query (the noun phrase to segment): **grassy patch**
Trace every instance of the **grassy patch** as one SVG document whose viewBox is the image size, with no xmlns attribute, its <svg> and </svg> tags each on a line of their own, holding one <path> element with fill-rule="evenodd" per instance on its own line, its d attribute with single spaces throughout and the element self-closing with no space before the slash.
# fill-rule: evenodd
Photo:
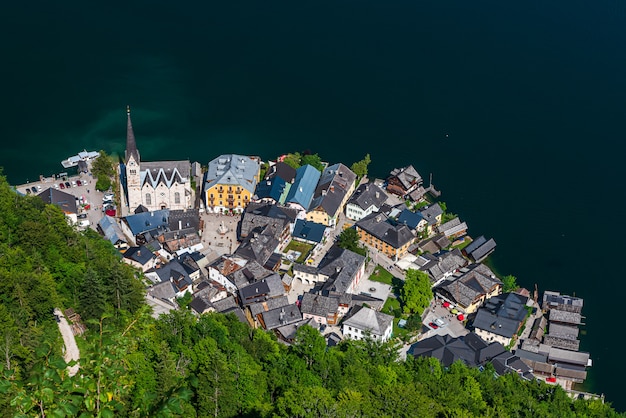
<svg viewBox="0 0 626 418">
<path fill-rule="evenodd" d="M 388 314 L 393 315 L 393 311 L 397 309 L 400 309 L 400 302 L 395 298 L 389 297 L 385 302 L 385 303 L 382 309 L 382 312 Z"/>
<path fill-rule="evenodd" d="M 380 265 L 377 265 L 372 274 L 370 275 L 369 279 L 373 281 L 379 282 L 390 285 L 393 285 L 393 275 Z"/>
<path fill-rule="evenodd" d="M 295 261 L 298 263 L 304 263 L 310 252 L 314 247 L 312 244 L 310 244 L 294 240 L 291 240 L 283 252 L 286 253 L 291 250 L 300 252 L 301 253 L 300 257 Z"/>
<path fill-rule="evenodd" d="M 472 240 L 468 238 L 464 238 L 466 239 L 461 243 L 452 247 L 453 249 L 457 249 L 461 250 L 471 243 L 472 241 Z"/>
</svg>

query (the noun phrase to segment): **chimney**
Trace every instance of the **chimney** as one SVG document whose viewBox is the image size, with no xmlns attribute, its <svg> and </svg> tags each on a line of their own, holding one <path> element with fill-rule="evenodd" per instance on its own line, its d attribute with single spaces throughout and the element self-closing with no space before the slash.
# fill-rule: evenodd
<svg viewBox="0 0 626 418">
<path fill-rule="evenodd" d="M 137 256 L 141 256 L 141 252 L 139 249 L 137 252 Z"/>
</svg>

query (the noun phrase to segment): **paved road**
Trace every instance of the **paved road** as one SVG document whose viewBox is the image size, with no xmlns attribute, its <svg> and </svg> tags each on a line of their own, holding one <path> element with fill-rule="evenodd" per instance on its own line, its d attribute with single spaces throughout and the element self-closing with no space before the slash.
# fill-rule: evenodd
<svg viewBox="0 0 626 418">
<path fill-rule="evenodd" d="M 65 361 L 69 362 L 73 360 L 79 360 L 80 354 L 71 328 L 67 320 L 60 309 L 55 308 L 54 314 L 59 318 L 58 325 L 65 344 L 64 357 Z M 74 376 L 77 372 L 79 368 L 79 364 L 77 362 L 75 365 L 68 368 L 69 374 L 70 376 Z"/>
</svg>

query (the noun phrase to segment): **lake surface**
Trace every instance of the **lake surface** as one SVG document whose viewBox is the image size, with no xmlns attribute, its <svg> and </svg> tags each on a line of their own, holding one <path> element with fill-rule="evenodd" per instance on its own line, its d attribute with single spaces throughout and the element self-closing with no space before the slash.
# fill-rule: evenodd
<svg viewBox="0 0 626 418">
<path fill-rule="evenodd" d="M 0 166 L 12 184 L 63 171 L 59 161 L 84 149 L 123 153 L 125 142 L 125 106 L 131 105 L 138 146 L 144 160 L 188 158 L 205 164 L 222 153 L 256 154 L 267 160 L 285 152 L 310 150 L 328 161 L 349 164 L 371 154 L 370 176 L 385 177 L 392 168 L 413 164 L 426 179 L 430 173 L 448 208 L 468 223 L 470 235 L 493 237 L 499 245 L 490 261 L 499 274 L 514 274 L 522 286 L 573 294 L 585 299 L 582 349 L 590 352 L 594 363 L 583 389 L 605 394 L 617 409 L 626 410 L 620 388 L 626 365 L 621 358 L 621 307 L 626 288 L 621 271 L 626 245 L 616 229 L 624 214 L 626 78 L 626 3 L 617 1 L 494 2 L 430 1 L 215 2 L 191 3 L 149 1 L 93 3 L 70 0 L 63 2 L 14 2 L 4 5 L 0 72 L 3 82 Z"/>
</svg>

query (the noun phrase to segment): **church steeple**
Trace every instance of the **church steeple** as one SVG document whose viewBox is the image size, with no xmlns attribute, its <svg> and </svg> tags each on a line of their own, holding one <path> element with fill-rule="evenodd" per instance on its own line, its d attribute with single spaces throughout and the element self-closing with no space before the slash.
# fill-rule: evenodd
<svg viewBox="0 0 626 418">
<path fill-rule="evenodd" d="M 127 164 L 131 156 L 133 157 L 136 163 L 139 164 L 140 160 L 139 156 L 139 152 L 136 145 L 135 138 L 130 115 L 130 106 L 127 106 L 127 136 L 126 145 L 125 160 Z"/>
</svg>

